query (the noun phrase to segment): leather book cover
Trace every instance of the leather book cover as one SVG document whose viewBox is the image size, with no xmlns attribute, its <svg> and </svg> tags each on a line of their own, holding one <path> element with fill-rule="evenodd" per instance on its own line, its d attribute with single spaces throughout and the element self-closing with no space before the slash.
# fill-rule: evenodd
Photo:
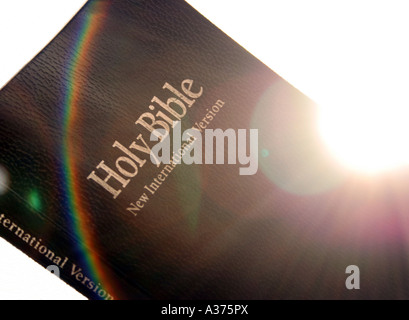
<svg viewBox="0 0 409 320">
<path fill-rule="evenodd" d="M 381 184 L 346 173 L 328 152 L 317 130 L 317 105 L 234 42 L 182 0 L 126 0 L 116 1 L 90 0 L 54 40 L 0 91 L 0 235 L 45 267 L 56 267 L 64 281 L 91 299 L 285 299 L 395 297 L 407 293 L 407 287 L 397 292 L 391 285 L 391 270 L 402 270 L 407 263 L 402 257 L 403 241 L 393 230 L 402 227 L 390 205 L 391 198 Z M 350 291 L 345 288 L 347 265 L 359 265 L 365 282 L 374 286 Z M 154 155 L 153 148 L 171 140 L 168 162 L 160 162 L 159 156 L 166 159 L 165 148 Z M 362 212 L 376 212 L 363 229 L 358 220 Z M 212 139 L 206 132 L 217 134 L 220 139 Z M 397 183 L 408 184 L 400 175 Z M 203 162 L 186 163 L 194 158 Z M 205 145 L 210 138 L 214 145 Z"/>
</svg>

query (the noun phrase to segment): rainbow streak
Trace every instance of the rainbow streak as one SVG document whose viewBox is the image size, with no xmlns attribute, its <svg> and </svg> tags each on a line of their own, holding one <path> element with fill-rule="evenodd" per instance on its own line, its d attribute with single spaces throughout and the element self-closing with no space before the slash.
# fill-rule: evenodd
<svg viewBox="0 0 409 320">
<path fill-rule="evenodd" d="M 86 57 L 88 56 L 91 49 L 92 42 L 102 25 L 108 9 L 109 1 L 93 1 L 86 10 L 86 14 L 83 15 L 77 40 L 75 42 L 69 60 L 67 76 L 67 88 L 64 100 L 63 131 L 64 135 L 63 140 L 63 171 L 65 186 L 66 199 L 70 214 L 73 231 L 77 236 L 79 240 L 78 248 L 83 256 L 85 267 L 92 277 L 94 282 L 105 284 L 101 288 L 113 295 L 114 295 L 113 289 L 109 287 L 108 277 L 104 273 L 97 255 L 97 251 L 92 238 L 91 234 L 87 228 L 87 210 L 81 199 L 79 185 L 77 178 L 79 176 L 76 168 L 75 153 L 70 151 L 73 150 L 73 143 L 70 139 L 70 135 L 76 123 L 82 89 L 80 85 L 81 81 L 81 71 L 86 71 L 88 67 Z"/>
</svg>

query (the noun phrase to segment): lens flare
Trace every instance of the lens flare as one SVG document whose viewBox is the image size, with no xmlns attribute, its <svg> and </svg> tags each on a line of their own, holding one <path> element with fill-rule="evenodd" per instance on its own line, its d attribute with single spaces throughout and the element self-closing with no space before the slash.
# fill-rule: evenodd
<svg viewBox="0 0 409 320">
<path fill-rule="evenodd" d="M 2 166 L 0 164 L 0 196 L 6 194 L 8 190 L 10 182 L 8 171 Z"/>
<path fill-rule="evenodd" d="M 62 146 L 63 178 L 67 204 L 70 214 L 73 230 L 80 240 L 79 248 L 83 255 L 88 271 L 93 275 L 96 282 L 102 281 L 104 289 L 106 288 L 111 292 L 115 292 L 101 264 L 94 241 L 85 223 L 87 215 L 87 209 L 81 198 L 81 191 L 79 187 L 75 153 L 73 151 L 74 145 L 72 137 L 72 133 L 76 125 L 77 114 L 81 106 L 80 98 L 82 90 L 81 84 L 84 80 L 81 76 L 81 71 L 86 73 L 89 69 L 89 64 L 88 60 L 92 50 L 92 45 L 96 38 L 101 32 L 109 7 L 109 2 L 101 1 L 90 1 L 87 10 L 83 14 L 77 37 L 73 43 L 67 66 L 67 79 L 65 96 L 64 97 L 64 111 L 63 120 L 64 136 Z"/>
<path fill-rule="evenodd" d="M 408 99 L 402 98 L 381 97 L 379 93 L 372 98 L 366 98 L 358 96 L 351 97 L 351 101 L 341 106 L 337 104 L 332 107 L 322 107 L 320 114 L 319 128 L 322 137 L 329 149 L 344 166 L 355 171 L 370 174 L 388 171 L 409 165 L 409 148 L 407 140 L 409 136 L 409 127 L 406 122 L 409 116 Z"/>
<path fill-rule="evenodd" d="M 317 117 L 316 105 L 308 98 L 284 81 L 280 80 L 267 89 L 258 104 L 252 119 L 252 127 L 259 128 L 259 142 L 261 154 L 259 159 L 262 172 L 278 187 L 290 193 L 301 195 L 309 195 L 321 193 L 331 190 L 341 183 L 344 178 L 344 173 L 328 153 L 323 145 L 316 128 Z"/>
<path fill-rule="evenodd" d="M 37 190 L 33 190 L 29 193 L 28 198 L 28 203 L 31 209 L 36 210 L 34 211 L 41 212 L 42 210 L 42 200 L 40 195 L 38 191 Z"/>
</svg>

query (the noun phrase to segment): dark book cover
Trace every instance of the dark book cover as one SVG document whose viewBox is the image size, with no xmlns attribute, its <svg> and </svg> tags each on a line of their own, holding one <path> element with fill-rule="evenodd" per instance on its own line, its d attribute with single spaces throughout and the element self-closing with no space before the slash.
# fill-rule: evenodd
<svg viewBox="0 0 409 320">
<path fill-rule="evenodd" d="M 408 288 L 401 280 L 406 273 L 404 222 L 398 219 L 399 201 L 405 201 L 404 194 L 390 189 L 390 184 L 407 186 L 406 175 L 390 176 L 376 181 L 346 173 L 328 153 L 317 130 L 317 105 L 235 43 L 183 1 L 122 0 L 118 1 L 90 0 L 57 37 L 0 91 L 0 235 L 45 267 L 57 266 L 61 278 L 90 299 L 246 299 L 407 298 Z M 160 128 L 177 146 L 177 133 L 190 129 L 202 134 L 208 129 L 230 132 L 238 140 L 220 139 L 225 142 L 213 162 L 188 164 L 179 159 L 193 150 L 192 139 L 182 141 L 167 164 L 153 161 L 150 152 L 158 143 L 150 140 Z M 366 287 L 356 290 L 346 289 L 346 267 L 358 264 Z M 366 213 L 373 215 L 363 229 L 359 220 Z M 249 138 L 257 131 L 256 140 Z"/>
</svg>

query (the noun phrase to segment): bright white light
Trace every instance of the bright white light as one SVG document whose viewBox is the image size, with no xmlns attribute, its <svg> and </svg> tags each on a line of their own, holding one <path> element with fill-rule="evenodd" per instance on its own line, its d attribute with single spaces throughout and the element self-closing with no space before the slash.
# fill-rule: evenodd
<svg viewBox="0 0 409 320">
<path fill-rule="evenodd" d="M 340 161 L 350 168 L 361 172 L 374 173 L 394 169 L 409 164 L 409 127 L 407 123 L 409 118 L 409 106 L 405 92 L 393 92 L 393 90 L 385 90 L 384 94 L 391 95 L 381 99 L 378 93 L 373 93 L 371 99 L 364 100 L 359 95 L 350 97 L 349 103 L 343 106 L 335 105 L 323 107 L 321 112 L 320 129 L 323 138 L 332 152 L 337 156 Z"/>
<path fill-rule="evenodd" d="M 86 2 L 86 0 L 38 0 L 34 1 L 30 0 L 18 0 L 14 1 L 0 1 L 0 41 L 1 45 L 0 64 L 0 89 L 26 64 L 51 41 L 64 26 L 69 22 L 72 17 Z"/>
<path fill-rule="evenodd" d="M 408 32 L 409 28 L 408 1 L 348 0 L 339 1 L 317 0 L 212 0 L 188 0 L 197 8 L 233 38 L 292 84 L 323 106 L 321 117 L 321 132 L 331 151 L 350 167 L 372 171 L 393 167 L 406 162 L 407 158 L 405 137 L 409 137 L 404 125 L 407 118 L 408 100 L 409 51 Z M 42 49 L 68 21 L 86 0 L 19 0 L 15 1 L 0 1 L 0 40 L 2 47 L 0 54 L 0 88 Z M 30 258 L 24 257 L 19 266 L 26 268 L 12 277 L 11 273 L 5 273 L 4 268 L 14 264 L 3 259 L 0 263 L 0 275 L 7 274 L 7 279 L 12 279 L 10 286 L 5 286 L 5 280 L 0 278 L 0 298 L 19 297 L 26 294 L 28 288 L 36 289 L 32 296 L 37 297 L 45 285 L 31 283 L 29 279 L 35 279 L 42 273 L 52 278 L 44 269 L 38 270 L 26 261 Z M 0 242 L 0 256 L 7 257 L 20 254 L 19 250 L 4 251 L 5 244 Z M 55 281 L 53 297 L 57 297 L 61 282 Z M 11 295 L 12 287 L 17 292 Z M 27 274 L 25 279 L 20 274 Z"/>
<path fill-rule="evenodd" d="M 22 300 L 85 300 L 86 298 L 55 276 L 6 241 L 0 238 L 0 255 L 1 259 L 0 268 L 0 300 L 13 300 L 17 299 Z"/>
<path fill-rule="evenodd" d="M 320 130 L 329 150 L 346 166 L 353 169 L 372 173 L 391 169 L 409 163 L 409 132 L 407 123 L 409 119 L 409 24 L 407 17 L 409 2 L 405 0 L 352 0 L 336 1 L 318 0 L 252 1 L 250 6 L 246 0 L 187 0 L 205 14 L 228 34 L 284 78 L 322 106 Z"/>
</svg>

